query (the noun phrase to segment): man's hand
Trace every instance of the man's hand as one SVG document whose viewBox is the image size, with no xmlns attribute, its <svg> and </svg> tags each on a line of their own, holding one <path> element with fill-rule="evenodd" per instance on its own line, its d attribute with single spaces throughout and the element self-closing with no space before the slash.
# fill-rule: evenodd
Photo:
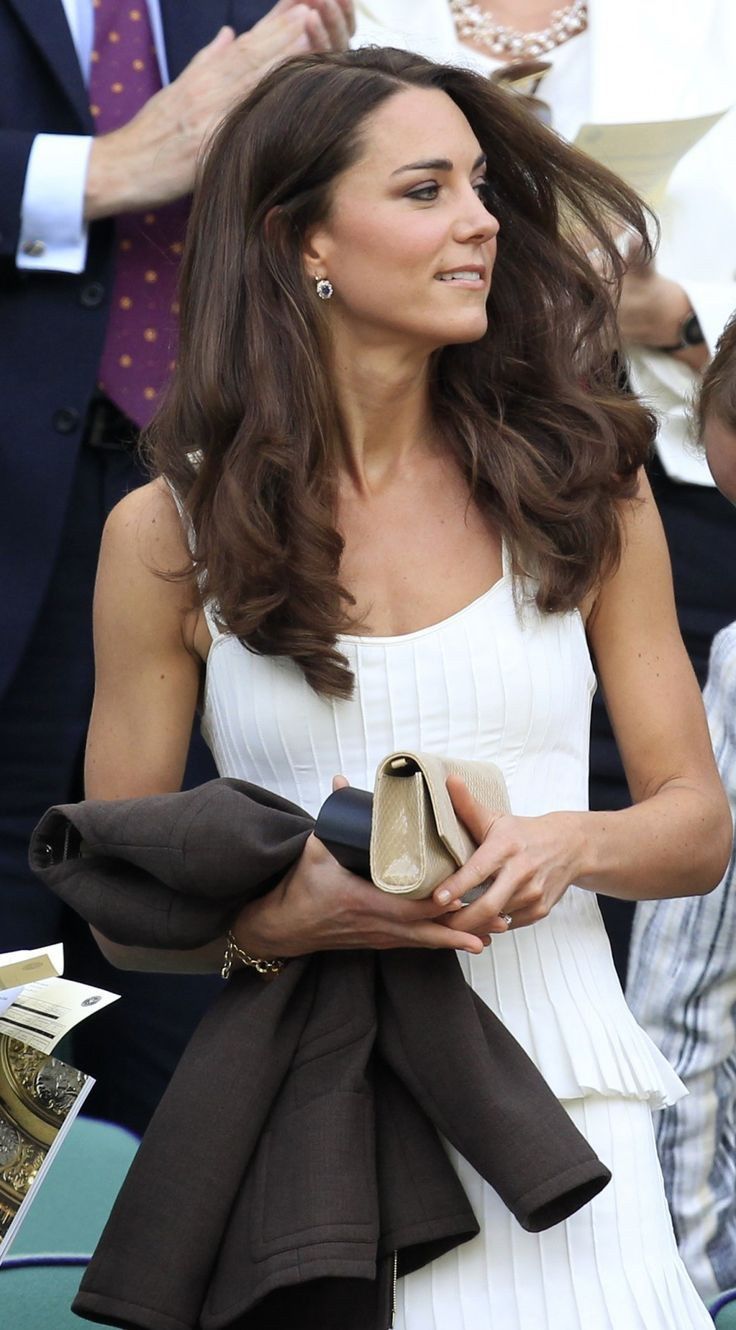
<svg viewBox="0 0 736 1330">
<path fill-rule="evenodd" d="M 305 0 L 312 13 L 307 25 L 312 49 L 325 51 L 346 49 L 355 30 L 354 0 Z M 269 15 L 285 12 L 293 7 L 299 0 L 280 0 Z"/>
<path fill-rule="evenodd" d="M 206 47 L 199 51 L 177 79 L 154 95 L 126 126 L 92 141 L 85 196 L 85 218 L 89 220 L 159 206 L 190 193 L 201 151 L 214 129 L 235 103 L 242 99 L 273 66 L 295 54 L 345 48 L 354 28 L 353 0 L 280 0 L 270 12 L 249 31 L 237 37 L 231 27 L 223 27 Z"/>
<path fill-rule="evenodd" d="M 675 346 L 679 339 L 681 326 L 691 309 L 690 300 L 685 290 L 677 283 L 658 272 L 654 263 L 640 262 L 635 251 L 630 257 L 628 270 L 624 278 L 618 313 L 619 326 L 623 340 L 630 344 L 656 348 Z M 708 349 L 704 346 L 685 349 L 674 353 L 675 357 L 695 368 L 702 368 L 708 357 Z"/>
</svg>

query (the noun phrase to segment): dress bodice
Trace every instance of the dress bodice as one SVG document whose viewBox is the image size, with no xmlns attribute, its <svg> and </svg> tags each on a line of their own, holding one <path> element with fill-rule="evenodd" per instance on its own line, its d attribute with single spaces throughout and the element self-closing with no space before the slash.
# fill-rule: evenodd
<svg viewBox="0 0 736 1330">
<path fill-rule="evenodd" d="M 208 663 L 203 725 L 221 773 L 269 784 L 314 815 L 331 790 L 332 775 L 340 773 L 361 788 L 372 789 L 378 762 L 389 752 L 402 747 L 498 763 L 506 778 L 514 811 L 531 815 L 557 808 L 586 808 L 590 707 L 595 682 L 580 615 L 540 615 L 530 606 L 518 611 L 530 622 L 521 628 L 508 573 L 489 590 L 457 613 L 439 623 L 401 636 L 342 636 L 339 643 L 355 676 L 355 694 L 348 702 L 318 698 L 292 660 L 249 653 L 234 637 L 216 632 Z"/>
<path fill-rule="evenodd" d="M 220 774 L 252 781 L 282 794 L 315 815 L 339 772 L 357 787 L 372 789 L 379 760 L 400 748 L 497 763 L 506 778 L 513 812 L 523 815 L 587 808 L 590 707 L 596 683 L 580 613 L 543 614 L 515 588 L 508 570 L 484 595 L 442 622 L 398 637 L 344 636 L 339 641 L 355 677 L 354 694 L 348 701 L 318 697 L 291 659 L 260 656 L 217 628 L 208 612 L 213 638 L 207 669 L 203 726 Z M 467 979 L 522 1043 L 561 1099 L 609 1091 L 665 1102 L 679 1097 L 682 1085 L 627 1010 L 594 894 L 572 886 L 546 920 L 496 938 L 480 957 L 459 956 Z"/>
</svg>

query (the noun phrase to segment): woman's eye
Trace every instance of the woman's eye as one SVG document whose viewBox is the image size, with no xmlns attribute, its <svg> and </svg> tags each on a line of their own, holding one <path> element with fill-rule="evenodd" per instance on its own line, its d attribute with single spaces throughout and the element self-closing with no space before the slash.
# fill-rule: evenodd
<svg viewBox="0 0 736 1330">
<path fill-rule="evenodd" d="M 421 201 L 433 201 L 437 197 L 439 186 L 435 183 L 423 186 L 410 192 L 407 197 Z"/>
<path fill-rule="evenodd" d="M 440 186 L 435 182 L 417 188 L 408 193 L 406 197 L 423 202 L 433 201 L 437 199 L 439 192 Z M 485 202 L 489 199 L 491 190 L 490 182 L 486 179 L 481 179 L 474 183 L 473 188 L 480 198 Z"/>
</svg>

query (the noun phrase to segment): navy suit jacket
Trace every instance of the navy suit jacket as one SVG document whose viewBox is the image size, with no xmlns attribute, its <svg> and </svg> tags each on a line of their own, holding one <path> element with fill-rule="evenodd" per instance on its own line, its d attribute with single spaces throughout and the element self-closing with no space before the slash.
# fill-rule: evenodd
<svg viewBox="0 0 736 1330">
<path fill-rule="evenodd" d="M 0 697 L 10 681 L 39 611 L 52 569 L 69 497 L 85 414 L 95 386 L 108 315 L 113 272 L 113 222 L 107 218 L 91 225 L 86 268 L 82 274 L 19 271 L 14 263 L 20 228 L 20 208 L 29 153 L 36 133 L 91 134 L 93 129 L 86 90 L 61 0 L 0 0 L 0 563 L 3 591 L 3 625 L 0 634 Z M 270 10 L 275 0 L 160 0 L 169 71 L 172 81 L 225 22 L 240 32 L 249 28 Z"/>
</svg>

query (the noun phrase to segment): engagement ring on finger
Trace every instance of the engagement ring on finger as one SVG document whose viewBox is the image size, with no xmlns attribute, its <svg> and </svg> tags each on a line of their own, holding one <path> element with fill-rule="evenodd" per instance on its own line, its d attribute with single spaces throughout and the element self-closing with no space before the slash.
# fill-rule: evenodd
<svg viewBox="0 0 736 1330">
<path fill-rule="evenodd" d="M 512 922 L 512 916 L 507 913 L 501 912 L 499 916 L 502 921 L 508 926 L 511 926 Z"/>
</svg>

